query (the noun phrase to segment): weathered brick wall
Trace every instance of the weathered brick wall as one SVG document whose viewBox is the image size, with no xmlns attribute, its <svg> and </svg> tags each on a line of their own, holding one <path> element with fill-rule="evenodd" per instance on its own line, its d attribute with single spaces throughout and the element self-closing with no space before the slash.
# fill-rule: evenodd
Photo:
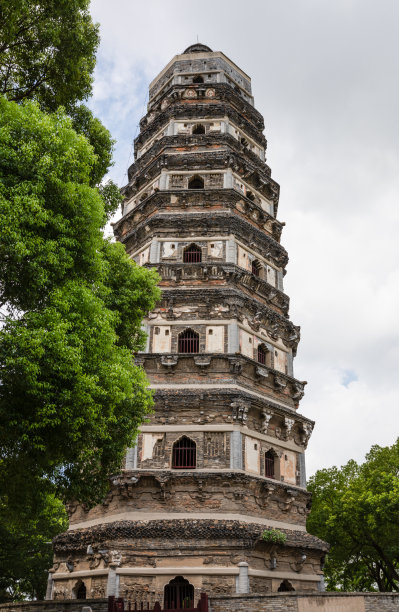
<svg viewBox="0 0 399 612">
<path fill-rule="evenodd" d="M 105 599 L 94 599 L 78 600 L 74 599 L 70 600 L 34 601 L 20 602 L 0 604 L 0 608 L 1 612 L 80 612 L 84 606 L 89 606 L 93 612 L 107 612 L 108 608 L 108 601 Z"/>
<path fill-rule="evenodd" d="M 231 595 L 227 597 L 215 596 L 210 599 L 210 612 L 311 612 L 319 610 L 326 612 L 395 612 L 399 610 L 399 594 L 373 593 L 324 593 L 314 594 L 282 593 L 280 594 L 258 595 Z"/>
</svg>

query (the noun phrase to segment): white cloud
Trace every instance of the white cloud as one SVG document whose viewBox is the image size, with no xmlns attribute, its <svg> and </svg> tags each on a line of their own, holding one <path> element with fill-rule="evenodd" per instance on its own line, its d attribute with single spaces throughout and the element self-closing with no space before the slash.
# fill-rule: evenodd
<svg viewBox="0 0 399 612">
<path fill-rule="evenodd" d="M 268 160 L 281 187 L 279 218 L 287 223 L 281 239 L 290 256 L 285 288 L 291 299 L 291 319 L 302 326 L 302 338 L 294 368 L 298 378 L 310 381 L 299 411 L 317 421 L 308 449 L 308 472 L 353 458 L 360 460 L 373 443 L 392 444 L 398 434 L 396 405 L 399 394 L 399 336 L 398 327 L 399 297 L 398 239 L 399 233 L 399 117 L 399 44 L 396 30 L 399 17 L 399 6 L 395 0 L 316 0 L 249 0 L 244 4 L 235 0 L 191 2 L 179 0 L 138 2 L 97 0 L 92 3 L 93 18 L 101 23 L 101 42 L 92 106 L 118 141 L 112 177 L 122 185 L 131 155 L 131 144 L 144 111 L 148 84 L 174 55 L 198 39 L 202 42 L 225 53 L 252 77 L 256 108 L 265 116 Z M 346 371 L 356 378 L 350 383 Z"/>
</svg>

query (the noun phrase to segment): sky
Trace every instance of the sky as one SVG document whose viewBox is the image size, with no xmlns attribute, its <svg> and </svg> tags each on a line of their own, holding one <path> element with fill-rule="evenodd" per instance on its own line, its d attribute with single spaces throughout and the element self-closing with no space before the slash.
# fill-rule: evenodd
<svg viewBox="0 0 399 612">
<path fill-rule="evenodd" d="M 127 168 L 133 161 L 132 143 L 148 100 L 148 84 L 174 56 L 198 40 L 216 51 L 222 51 L 251 77 L 256 107 L 265 118 L 265 134 L 268 141 L 267 162 L 281 188 L 278 218 L 286 223 L 281 240 L 290 256 L 284 290 L 291 297 L 290 318 L 301 327 L 301 340 L 293 368 L 297 379 L 309 381 L 298 411 L 317 422 L 307 450 L 308 477 L 318 469 L 346 463 L 350 458 L 361 462 L 372 445 L 393 445 L 398 435 L 399 363 L 399 259 L 399 3 L 395 0 L 243 0 L 145 0 L 91 0 L 92 19 L 99 22 L 101 38 L 92 97 L 89 104 L 117 141 L 111 177 L 121 186 L 127 182 Z"/>
</svg>

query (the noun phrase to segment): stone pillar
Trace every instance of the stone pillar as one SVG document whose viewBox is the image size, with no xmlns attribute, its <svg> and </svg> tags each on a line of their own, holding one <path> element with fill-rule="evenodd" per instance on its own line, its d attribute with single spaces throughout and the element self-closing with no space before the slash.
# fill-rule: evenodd
<svg viewBox="0 0 399 612">
<path fill-rule="evenodd" d="M 248 566 L 248 562 L 241 562 L 238 564 L 239 570 L 237 585 L 237 593 L 249 593 L 249 585 Z"/>
<path fill-rule="evenodd" d="M 127 448 L 126 457 L 126 470 L 133 470 L 137 468 L 137 445 L 133 447 L 128 449 Z"/>
<path fill-rule="evenodd" d="M 285 290 L 284 289 L 283 284 L 283 274 L 281 271 L 277 271 L 277 288 L 281 291 Z"/>
<path fill-rule="evenodd" d="M 159 186 L 160 191 L 165 190 L 168 188 L 168 176 L 167 171 L 163 168 L 161 171 Z"/>
<path fill-rule="evenodd" d="M 240 431 L 232 431 L 230 435 L 230 465 L 231 469 L 243 469 L 242 446 L 242 437 Z"/>
<path fill-rule="evenodd" d="M 228 325 L 228 352 L 230 353 L 234 353 L 239 352 L 239 331 L 237 323 L 232 323 Z"/>
<path fill-rule="evenodd" d="M 228 168 L 224 174 L 224 188 L 233 188 L 233 176 L 231 168 Z"/>
<path fill-rule="evenodd" d="M 306 480 L 306 471 L 305 458 L 305 454 L 303 453 L 298 453 L 299 464 L 300 480 L 300 486 L 306 488 L 307 483 Z"/>
<path fill-rule="evenodd" d="M 48 575 L 47 587 L 46 591 L 45 600 L 52 600 L 53 598 L 53 583 L 52 574 L 50 571 Z"/>
<path fill-rule="evenodd" d="M 160 244 L 158 240 L 154 239 L 151 243 L 150 247 L 149 262 L 152 263 L 159 263 L 160 257 Z"/>
<path fill-rule="evenodd" d="M 237 250 L 235 241 L 232 237 L 227 240 L 226 249 L 226 262 L 228 263 L 232 263 L 236 264 L 237 262 Z"/>
<path fill-rule="evenodd" d="M 115 596 L 113 597 L 118 597 L 119 595 L 119 575 L 116 574 L 116 567 L 111 567 L 110 565 L 109 570 L 107 584 L 107 588 L 106 597 Z"/>
</svg>

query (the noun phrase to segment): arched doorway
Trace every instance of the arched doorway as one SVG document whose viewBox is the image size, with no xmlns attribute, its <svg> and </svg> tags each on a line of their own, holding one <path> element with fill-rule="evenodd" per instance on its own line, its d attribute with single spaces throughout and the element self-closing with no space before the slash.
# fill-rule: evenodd
<svg viewBox="0 0 399 612">
<path fill-rule="evenodd" d="M 73 593 L 76 599 L 86 599 L 86 594 L 87 592 L 85 584 L 82 580 L 78 580 L 78 581 L 73 589 Z"/>
<path fill-rule="evenodd" d="M 194 606 L 194 587 L 190 584 L 188 580 L 183 578 L 183 576 L 178 576 L 173 579 L 165 586 L 164 593 L 164 607 L 166 610 L 178 608 L 189 608 Z"/>
</svg>

